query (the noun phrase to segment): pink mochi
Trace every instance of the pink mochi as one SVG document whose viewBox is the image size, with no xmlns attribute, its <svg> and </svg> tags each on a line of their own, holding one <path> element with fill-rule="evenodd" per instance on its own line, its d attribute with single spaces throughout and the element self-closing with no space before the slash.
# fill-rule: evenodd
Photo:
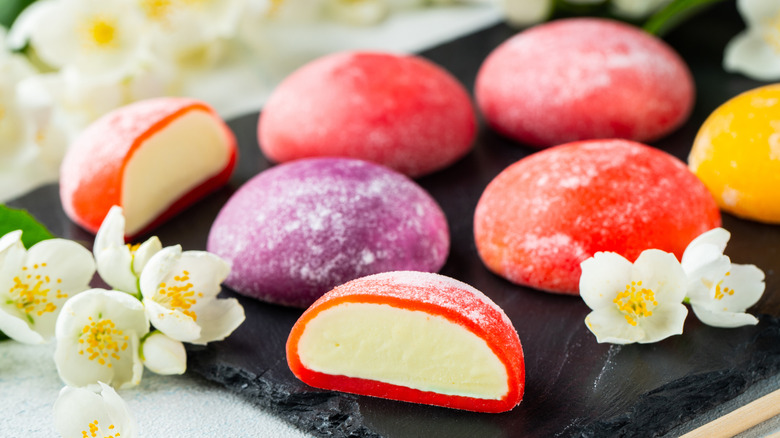
<svg viewBox="0 0 780 438">
<path fill-rule="evenodd" d="M 360 160 L 343 158 L 312 158 L 280 165 L 263 172 L 248 181 L 233 195 L 219 213 L 209 233 L 207 249 L 232 262 L 232 270 L 225 284 L 239 293 L 269 302 L 296 307 L 307 307 L 328 290 L 347 281 L 375 273 L 399 270 L 436 272 L 443 266 L 448 255 L 450 242 L 447 222 L 443 212 L 431 196 L 409 178 L 386 167 Z"/>
<path fill-rule="evenodd" d="M 539 148 L 578 140 L 608 138 L 621 138 L 644 142 L 653 141 L 671 132 L 685 122 L 693 107 L 695 89 L 691 73 L 682 59 L 664 42 L 632 26 L 610 20 L 593 18 L 576 18 L 555 21 L 529 29 L 509 39 L 491 53 L 481 67 L 476 80 L 475 92 L 478 105 L 489 125 L 498 132 L 522 143 Z"/>
<path fill-rule="evenodd" d="M 412 177 L 425 175 L 448 166 L 466 154 L 471 149 L 476 133 L 476 117 L 468 92 L 452 75 L 429 61 L 415 56 L 365 52 L 344 52 L 320 58 L 304 66 L 289 76 L 275 89 L 265 106 L 258 123 L 258 137 L 261 149 L 268 158 L 279 163 L 307 157 L 334 156 L 358 158 L 382 164 Z"/>
</svg>

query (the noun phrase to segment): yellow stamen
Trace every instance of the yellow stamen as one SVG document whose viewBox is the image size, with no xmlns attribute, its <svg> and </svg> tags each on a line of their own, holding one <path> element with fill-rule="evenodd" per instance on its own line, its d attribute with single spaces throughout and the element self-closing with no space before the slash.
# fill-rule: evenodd
<svg viewBox="0 0 780 438">
<path fill-rule="evenodd" d="M 122 330 L 118 330 L 114 322 L 110 319 L 101 319 L 96 321 L 89 317 L 90 324 L 85 325 L 82 329 L 82 333 L 79 338 L 79 354 L 87 354 L 89 360 L 97 360 L 98 364 L 106 366 L 110 368 L 113 366 L 110 358 L 117 360 L 121 359 L 119 353 L 127 348 L 127 338 Z"/>
<path fill-rule="evenodd" d="M 32 274 L 24 276 L 16 276 L 12 279 L 13 283 L 9 290 L 10 300 L 9 304 L 13 304 L 16 308 L 30 316 L 34 315 L 41 316 L 46 313 L 54 313 L 57 309 L 57 305 L 50 301 L 49 294 L 52 290 L 50 286 L 51 280 L 48 275 L 35 273 L 34 278 Z M 32 267 L 24 266 L 21 271 L 36 271 L 47 266 L 45 262 L 39 265 L 35 263 Z M 58 288 L 54 297 L 58 299 L 67 298 L 67 294 L 62 294 Z M 61 283 L 62 279 L 56 278 L 57 283 Z"/>
<path fill-rule="evenodd" d="M 100 428 L 98 420 L 94 420 L 93 422 L 89 423 L 88 427 L 89 431 L 82 430 L 82 438 L 97 437 L 98 432 L 100 432 Z M 116 438 L 120 437 L 120 433 L 118 432 L 111 435 L 105 435 L 101 434 L 101 437 L 108 438 Z M 115 426 L 112 424 L 107 427 L 108 430 L 113 430 Z"/>
<path fill-rule="evenodd" d="M 100 48 L 112 48 L 118 45 L 117 42 L 118 37 L 117 32 L 117 19 L 112 17 L 96 16 L 92 16 L 84 26 L 84 39 L 88 46 Z"/>
<path fill-rule="evenodd" d="M 626 320 L 631 326 L 637 326 L 638 322 L 638 318 L 652 316 L 652 309 L 659 304 L 655 299 L 654 293 L 651 289 L 645 288 L 641 288 L 642 281 L 628 283 L 624 291 L 617 293 L 613 301 L 617 306 L 619 311 L 623 313 Z"/>
<path fill-rule="evenodd" d="M 203 297 L 202 293 L 193 290 L 194 285 L 190 282 L 189 271 L 184 270 L 181 274 L 174 276 L 172 284 L 167 284 L 163 282 L 159 284 L 155 301 L 166 305 L 171 309 L 178 310 L 197 321 L 197 316 L 195 312 L 189 309 L 197 302 L 197 299 Z"/>
</svg>

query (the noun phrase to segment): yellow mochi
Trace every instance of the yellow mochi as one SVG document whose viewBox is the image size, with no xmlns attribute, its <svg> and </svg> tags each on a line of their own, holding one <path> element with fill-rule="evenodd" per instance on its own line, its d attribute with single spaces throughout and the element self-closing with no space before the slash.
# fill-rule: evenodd
<svg viewBox="0 0 780 438">
<path fill-rule="evenodd" d="M 704 182 L 722 210 L 743 218 L 769 223 L 780 223 L 780 83 L 754 89 L 734 97 L 715 110 L 702 125 L 696 137 L 688 160 L 691 171 Z"/>
</svg>

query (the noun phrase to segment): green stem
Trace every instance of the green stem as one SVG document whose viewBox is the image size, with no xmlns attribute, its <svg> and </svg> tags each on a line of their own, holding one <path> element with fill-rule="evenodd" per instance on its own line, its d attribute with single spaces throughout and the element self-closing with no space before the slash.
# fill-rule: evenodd
<svg viewBox="0 0 780 438">
<path fill-rule="evenodd" d="M 677 25 L 692 15 L 704 8 L 725 0 L 675 0 L 651 16 L 644 24 L 644 30 L 655 35 L 663 35 Z"/>
</svg>

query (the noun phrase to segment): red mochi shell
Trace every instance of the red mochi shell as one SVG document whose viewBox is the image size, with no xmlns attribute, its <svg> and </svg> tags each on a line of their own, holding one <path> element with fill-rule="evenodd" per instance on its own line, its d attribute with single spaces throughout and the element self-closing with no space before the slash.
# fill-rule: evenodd
<svg viewBox="0 0 780 438">
<path fill-rule="evenodd" d="M 531 155 L 506 168 L 487 186 L 478 203 L 474 218 L 474 231 L 477 249 L 482 260 L 491 271 L 515 283 L 554 293 L 578 294 L 581 262 L 600 251 L 616 252 L 633 262 L 643 250 L 654 248 L 674 253 L 679 259 L 690 241 L 700 234 L 721 225 L 720 212 L 711 194 L 680 160 L 662 151 L 628 140 L 592 140 L 565 144 Z"/>
<path fill-rule="evenodd" d="M 695 90 L 691 73 L 681 57 L 662 41 L 632 26 L 610 20 L 593 18 L 576 18 L 556 21 L 534 27 L 509 39 L 491 53 L 480 68 L 475 85 L 477 104 L 489 125 L 498 132 L 525 144 L 540 148 L 578 140 L 605 138 L 622 138 L 646 142 L 660 138 L 680 126 L 688 117 L 693 107 Z"/>
<path fill-rule="evenodd" d="M 96 233 L 112 205 L 123 205 L 121 197 L 125 167 L 135 152 L 146 140 L 189 111 L 198 110 L 213 114 L 217 120 L 221 120 L 213 109 L 201 101 L 186 98 L 165 97 L 141 101 L 116 109 L 92 123 L 72 144 L 63 160 L 60 175 L 60 195 L 64 211 L 71 220 L 92 233 Z M 140 235 L 167 220 L 177 213 L 226 183 L 236 165 L 237 151 L 235 136 L 223 121 L 223 132 L 231 154 L 224 170 L 193 188 L 167 208 L 161 215 L 135 234 Z M 177 165 L 172 161 L 171 166 Z"/>
<path fill-rule="evenodd" d="M 502 412 L 509 411 L 521 402 L 524 393 L 525 371 L 523 350 L 517 333 L 503 310 L 482 293 L 467 284 L 439 274 L 407 271 L 397 271 L 372 275 L 354 280 L 335 288 L 321 297 L 304 312 L 291 331 L 286 346 L 288 364 L 291 370 L 300 380 L 314 387 L 415 403 L 426 404 L 479 412 Z M 465 328 L 487 342 L 487 344 L 506 367 L 508 379 L 509 392 L 500 400 L 489 400 L 463 396 L 441 394 L 367 379 L 328 374 L 311 370 L 301 363 L 298 353 L 298 343 L 308 323 L 321 312 L 344 303 L 363 303 L 386 304 L 397 308 L 440 316 Z"/>
<path fill-rule="evenodd" d="M 412 177 L 424 175 L 446 167 L 465 155 L 470 149 L 476 134 L 476 116 L 467 91 L 453 76 L 433 63 L 415 56 L 365 52 L 342 52 L 317 59 L 299 69 L 288 77 L 274 90 L 262 112 L 258 124 L 258 137 L 261 149 L 268 158 L 279 163 L 307 157 L 335 156 L 357 158 L 379 163 Z"/>
</svg>

